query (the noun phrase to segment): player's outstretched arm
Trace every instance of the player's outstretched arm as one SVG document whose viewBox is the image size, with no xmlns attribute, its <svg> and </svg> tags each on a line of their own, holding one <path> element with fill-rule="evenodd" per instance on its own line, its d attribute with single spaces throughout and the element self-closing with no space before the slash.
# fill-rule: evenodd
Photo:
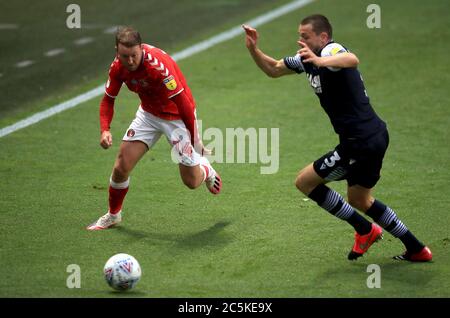
<svg viewBox="0 0 450 318">
<path fill-rule="evenodd" d="M 347 52 L 342 52 L 344 53 L 340 53 L 333 56 L 325 56 L 321 57 L 320 66 L 321 67 L 347 68 L 352 68 L 356 67 L 359 63 L 359 59 L 353 53 Z"/>
<path fill-rule="evenodd" d="M 344 52 L 329 56 L 325 56 L 319 57 L 310 49 L 306 43 L 302 41 L 297 41 L 302 47 L 298 52 L 303 59 L 303 62 L 306 63 L 310 62 L 311 63 L 318 67 L 348 68 L 356 67 L 359 63 L 359 59 L 352 53 L 348 52 Z"/>
<path fill-rule="evenodd" d="M 257 65 L 264 73 L 270 77 L 275 78 L 285 75 L 292 74 L 296 73 L 288 68 L 287 68 L 283 60 L 277 60 L 269 56 L 264 53 L 257 47 L 258 35 L 257 30 L 247 25 L 242 25 L 243 28 L 246 34 L 246 45 L 253 59 Z"/>
</svg>

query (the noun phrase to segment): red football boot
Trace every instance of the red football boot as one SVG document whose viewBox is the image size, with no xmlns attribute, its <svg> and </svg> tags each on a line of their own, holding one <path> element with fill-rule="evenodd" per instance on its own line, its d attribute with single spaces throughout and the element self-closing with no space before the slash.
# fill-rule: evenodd
<svg viewBox="0 0 450 318">
<path fill-rule="evenodd" d="M 369 248 L 373 243 L 381 239 L 382 239 L 382 233 L 383 231 L 381 227 L 374 223 L 372 223 L 372 229 L 368 234 L 362 235 L 355 233 L 355 242 L 351 252 L 347 255 L 349 260 L 355 260 L 363 255 Z"/>
<path fill-rule="evenodd" d="M 416 253 L 411 253 L 407 251 L 404 254 L 397 256 L 392 257 L 397 260 L 406 260 L 412 262 L 427 262 L 432 260 L 432 253 L 430 249 L 426 246 L 422 249 L 422 250 Z"/>
</svg>

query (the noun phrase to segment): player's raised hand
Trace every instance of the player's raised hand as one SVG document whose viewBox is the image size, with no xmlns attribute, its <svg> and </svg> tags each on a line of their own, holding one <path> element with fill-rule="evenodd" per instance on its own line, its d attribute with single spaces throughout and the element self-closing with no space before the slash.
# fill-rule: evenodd
<svg viewBox="0 0 450 318">
<path fill-rule="evenodd" d="M 112 145 L 112 134 L 109 132 L 111 131 L 103 131 L 101 135 L 100 144 L 102 148 L 107 149 Z"/>
<path fill-rule="evenodd" d="M 317 56 L 309 47 L 306 43 L 302 41 L 298 41 L 297 43 L 302 47 L 297 53 L 303 58 L 303 62 L 308 63 L 312 63 L 317 66 L 319 67 L 320 65 L 319 66 L 320 57 Z"/>
<path fill-rule="evenodd" d="M 247 25 L 242 25 L 243 28 L 246 34 L 246 44 L 247 48 L 252 49 L 256 48 L 257 44 L 258 36 L 257 30 Z"/>
<path fill-rule="evenodd" d="M 203 147 L 202 152 L 202 156 L 211 155 L 213 154 L 213 151 L 210 149 Z"/>
</svg>

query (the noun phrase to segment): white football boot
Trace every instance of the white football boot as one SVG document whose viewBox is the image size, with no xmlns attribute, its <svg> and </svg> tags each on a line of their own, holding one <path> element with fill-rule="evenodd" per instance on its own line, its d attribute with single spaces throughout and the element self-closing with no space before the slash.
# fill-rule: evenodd
<svg viewBox="0 0 450 318">
<path fill-rule="evenodd" d="M 208 166 L 209 170 L 209 177 L 205 180 L 205 184 L 208 189 L 212 194 L 216 195 L 220 193 L 222 186 L 222 181 L 220 175 L 213 169 L 211 165 Z"/>
<path fill-rule="evenodd" d="M 118 213 L 114 215 L 109 213 L 109 212 L 104 215 L 101 217 L 95 222 L 87 226 L 87 230 L 101 230 L 106 229 L 115 225 L 121 222 L 122 218 L 121 215 L 121 211 L 118 212 Z"/>
</svg>

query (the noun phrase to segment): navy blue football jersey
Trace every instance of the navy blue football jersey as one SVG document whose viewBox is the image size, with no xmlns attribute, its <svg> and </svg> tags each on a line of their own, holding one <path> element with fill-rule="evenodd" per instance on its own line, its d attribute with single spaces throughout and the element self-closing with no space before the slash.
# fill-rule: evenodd
<svg viewBox="0 0 450 318">
<path fill-rule="evenodd" d="M 366 139 L 386 128 L 385 124 L 378 116 L 373 109 L 366 92 L 362 78 L 359 72 L 356 68 L 343 68 L 323 67 L 319 68 L 310 63 L 305 63 L 298 53 L 297 55 L 290 57 L 284 57 L 284 63 L 288 68 L 298 73 L 306 73 L 311 86 L 318 97 L 321 105 L 329 117 L 336 133 L 342 138 L 349 138 Z M 349 52 L 346 48 L 339 44 L 334 42 L 329 42 L 320 52 L 320 56 L 330 56 L 344 52 Z"/>
</svg>

